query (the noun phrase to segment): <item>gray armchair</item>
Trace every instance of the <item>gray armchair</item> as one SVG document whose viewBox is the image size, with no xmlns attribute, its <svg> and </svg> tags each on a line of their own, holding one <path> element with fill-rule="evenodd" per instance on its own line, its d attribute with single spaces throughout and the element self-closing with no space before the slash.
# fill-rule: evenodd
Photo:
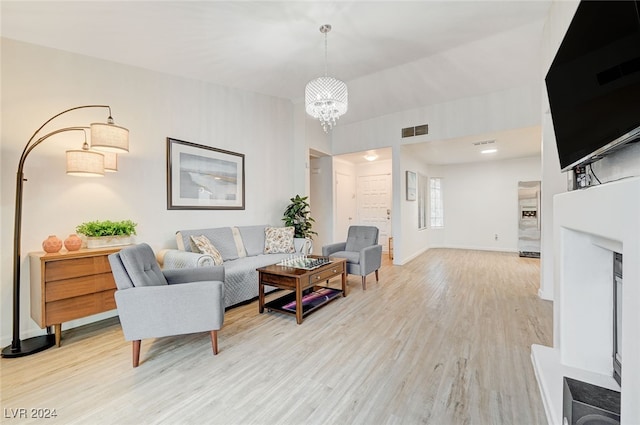
<svg viewBox="0 0 640 425">
<path fill-rule="evenodd" d="M 150 246 L 145 243 L 124 248 L 108 257 L 116 284 L 115 299 L 125 339 L 133 342 L 133 367 L 137 367 L 139 362 L 141 339 L 152 338 L 201 332 L 210 332 L 214 356 L 218 351 L 217 330 L 221 329 L 224 319 L 224 270 L 220 268 L 197 268 L 166 270 L 161 270 Z"/>
<path fill-rule="evenodd" d="M 378 281 L 378 270 L 381 266 L 382 246 L 378 244 L 379 228 L 372 226 L 350 226 L 348 232 L 347 241 L 323 246 L 322 251 L 322 256 L 328 256 L 344 258 L 347 260 L 347 273 L 362 276 L 362 283 L 363 289 L 366 289 L 366 276 L 375 271 L 376 281 Z"/>
</svg>

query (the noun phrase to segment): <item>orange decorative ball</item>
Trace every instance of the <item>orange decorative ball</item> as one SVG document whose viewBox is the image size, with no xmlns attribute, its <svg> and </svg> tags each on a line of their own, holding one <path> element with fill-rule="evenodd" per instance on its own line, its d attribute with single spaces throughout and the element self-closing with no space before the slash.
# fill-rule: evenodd
<svg viewBox="0 0 640 425">
<path fill-rule="evenodd" d="M 82 245 L 82 239 L 75 234 L 71 234 L 68 238 L 65 239 L 64 244 L 65 248 L 69 251 L 76 251 L 80 249 Z"/>
<path fill-rule="evenodd" d="M 43 250 L 48 253 L 55 253 L 59 251 L 62 247 L 63 243 L 61 239 L 54 235 L 50 235 L 48 238 L 43 241 L 42 246 Z"/>
</svg>

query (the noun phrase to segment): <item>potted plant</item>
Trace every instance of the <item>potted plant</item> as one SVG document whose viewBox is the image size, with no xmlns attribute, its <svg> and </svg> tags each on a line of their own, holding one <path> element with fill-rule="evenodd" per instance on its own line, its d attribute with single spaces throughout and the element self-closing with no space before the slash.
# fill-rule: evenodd
<svg viewBox="0 0 640 425">
<path fill-rule="evenodd" d="M 285 210 L 283 220 L 286 226 L 292 226 L 295 228 L 295 232 L 294 236 L 300 238 L 307 238 L 311 239 L 313 235 L 317 235 L 317 232 L 311 230 L 312 228 L 312 223 L 316 221 L 310 216 L 310 207 L 307 202 L 308 196 L 302 197 L 296 195 L 295 197 L 290 199 L 291 203 Z"/>
<path fill-rule="evenodd" d="M 137 224 L 130 220 L 115 221 L 107 220 L 97 221 L 84 222 L 76 227 L 76 232 L 85 236 L 86 240 L 87 248 L 94 248 L 123 245 L 127 245 L 131 243 L 131 236 L 136 234 L 136 228 Z"/>
</svg>

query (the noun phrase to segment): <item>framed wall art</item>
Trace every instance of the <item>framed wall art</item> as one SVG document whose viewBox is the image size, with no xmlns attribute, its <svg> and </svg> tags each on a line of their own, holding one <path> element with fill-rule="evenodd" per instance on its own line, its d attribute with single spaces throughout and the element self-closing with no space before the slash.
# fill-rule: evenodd
<svg viewBox="0 0 640 425">
<path fill-rule="evenodd" d="M 417 185 L 417 177 L 415 172 L 410 171 L 406 171 L 406 201 L 416 201 Z"/>
<path fill-rule="evenodd" d="M 171 138 L 167 138 L 167 209 L 245 209 L 245 185 L 244 154 L 237 153 Z"/>
</svg>

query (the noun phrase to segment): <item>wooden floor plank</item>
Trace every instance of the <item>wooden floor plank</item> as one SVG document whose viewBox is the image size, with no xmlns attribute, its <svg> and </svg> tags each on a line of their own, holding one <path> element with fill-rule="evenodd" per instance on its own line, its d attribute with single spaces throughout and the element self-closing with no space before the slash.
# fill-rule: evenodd
<svg viewBox="0 0 640 425">
<path fill-rule="evenodd" d="M 539 260 L 519 257 L 515 254 L 465 250 L 431 249 L 404 266 L 394 266 L 386 259 L 376 283 L 374 278 L 363 292 L 359 276 L 349 276 L 349 294 L 309 316 L 298 326 L 293 316 L 272 313 L 258 314 L 257 302 L 226 311 L 224 328 L 219 332 L 219 355 L 212 356 L 209 333 L 143 340 L 140 367 L 131 368 L 131 343 L 124 341 L 117 318 L 63 332 L 62 346 L 27 357 L 1 360 L 2 409 L 35 408 L 55 409 L 58 416 L 47 423 L 78 424 L 208 423 L 214 424 L 545 424 L 546 420 L 530 360 L 530 344 L 552 344 L 552 304 L 538 298 Z M 21 419 L 19 424 L 42 422 L 42 419 Z"/>
</svg>

